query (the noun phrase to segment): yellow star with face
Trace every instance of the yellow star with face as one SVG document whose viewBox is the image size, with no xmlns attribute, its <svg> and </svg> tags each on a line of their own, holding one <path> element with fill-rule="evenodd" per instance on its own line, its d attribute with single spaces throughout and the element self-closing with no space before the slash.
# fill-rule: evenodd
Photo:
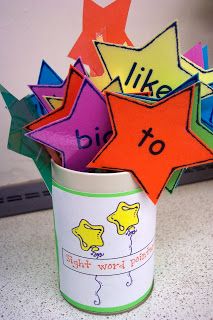
<svg viewBox="0 0 213 320">
<path fill-rule="evenodd" d="M 127 230 L 132 228 L 135 225 L 139 223 L 138 213 L 140 208 L 140 204 L 138 203 L 137 203 L 130 205 L 125 202 L 120 202 L 115 212 L 114 212 L 107 217 L 108 221 L 115 224 L 116 225 L 118 234 L 121 235 L 125 234 Z"/>
<path fill-rule="evenodd" d="M 206 95 L 212 94 L 213 90 L 207 85 L 213 82 L 213 69 L 210 69 L 206 70 L 200 67 L 193 63 L 185 57 L 183 56 L 181 56 L 181 64 L 182 68 L 186 71 L 191 75 L 199 74 L 199 78 L 201 82 L 202 80 L 203 86 L 202 84 L 203 95 L 202 95 L 203 97 L 205 92 L 206 92 L 205 96 Z"/>
<path fill-rule="evenodd" d="M 44 96 L 45 100 L 49 103 L 50 107 L 54 110 L 62 106 L 63 100 L 63 98 L 62 97 L 58 97 Z"/>
<path fill-rule="evenodd" d="M 119 76 L 121 81 L 122 86 L 125 93 L 136 92 L 151 92 L 153 97 L 161 98 L 187 80 L 191 76 L 182 67 L 180 63 L 177 32 L 177 23 L 175 22 L 168 27 L 142 48 L 126 47 L 126 46 L 94 41 L 95 45 L 104 67 L 110 78 L 113 79 Z M 209 90 L 209 88 L 205 86 L 203 89 L 202 95 L 206 95 Z"/>
<path fill-rule="evenodd" d="M 102 235 L 104 231 L 104 227 L 101 225 L 94 225 L 90 224 L 87 220 L 83 219 L 80 222 L 79 226 L 76 227 L 72 229 L 72 233 L 80 240 L 80 245 L 82 250 L 87 251 L 90 249 L 93 251 L 97 251 L 100 249 L 97 247 L 100 247 L 104 245 L 103 238 L 102 240 Z"/>
</svg>

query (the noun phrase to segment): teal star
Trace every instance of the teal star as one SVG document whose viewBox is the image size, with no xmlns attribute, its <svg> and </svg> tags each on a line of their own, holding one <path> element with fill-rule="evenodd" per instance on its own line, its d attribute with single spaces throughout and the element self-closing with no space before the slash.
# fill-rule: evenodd
<svg viewBox="0 0 213 320">
<path fill-rule="evenodd" d="M 11 121 L 9 134 L 8 141 L 8 149 L 23 155 L 32 159 L 37 167 L 49 190 L 51 192 L 52 187 L 51 170 L 51 165 L 50 158 L 46 150 L 39 144 L 29 139 L 25 136 L 25 132 L 23 128 L 28 123 L 33 121 L 38 118 L 38 113 L 37 113 L 35 105 L 32 103 L 31 96 L 27 96 L 19 100 L 14 96 L 6 89 L 0 84 L 0 92 L 6 104 L 7 108 L 10 113 L 11 117 Z"/>
</svg>

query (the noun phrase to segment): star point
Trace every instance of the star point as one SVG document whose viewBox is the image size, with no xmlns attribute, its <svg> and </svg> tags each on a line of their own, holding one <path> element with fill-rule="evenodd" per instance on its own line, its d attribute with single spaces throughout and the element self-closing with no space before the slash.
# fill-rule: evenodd
<svg viewBox="0 0 213 320">
<path fill-rule="evenodd" d="M 113 136 L 88 166 L 91 168 L 103 168 L 118 169 L 132 172 L 134 176 L 153 202 L 156 203 L 161 193 L 173 171 L 181 168 L 193 166 L 210 162 L 213 160 L 212 151 L 200 141 L 196 137 L 189 128 L 194 94 L 194 85 L 182 91 L 164 99 L 152 106 L 148 106 L 142 102 L 131 98 L 108 92 L 106 95 L 111 116 L 113 129 Z"/>
<path fill-rule="evenodd" d="M 108 42 L 119 43 L 123 43 L 125 42 L 129 45 L 133 45 L 132 44 L 125 32 L 125 27 L 130 4 L 132 0 L 120 0 L 114 1 L 105 7 L 104 8 L 100 6 L 91 0 L 84 0 L 83 17 L 83 29 L 79 37 L 71 50 L 68 55 L 70 57 L 75 59 L 80 55 L 83 59 L 84 63 L 90 67 L 91 75 L 99 76 L 103 73 L 103 69 L 98 57 L 95 49 L 93 45 L 92 41 L 98 38 Z"/>
<path fill-rule="evenodd" d="M 153 97 L 162 98 L 182 83 L 188 79 L 192 75 L 182 66 L 179 52 L 178 31 L 176 22 L 174 22 L 144 46 L 137 48 L 129 47 L 96 41 L 94 42 L 100 58 L 106 71 L 111 79 L 113 79 L 119 75 L 122 86 L 125 93 L 144 92 L 150 91 Z M 202 87 L 202 95 L 206 95 L 210 89 L 207 85 L 203 84 Z"/>
<path fill-rule="evenodd" d="M 40 143 L 54 149 L 61 154 L 63 166 L 70 169 L 82 171 L 86 171 L 86 166 L 105 143 L 111 134 L 111 126 L 105 100 L 103 94 L 96 89 L 89 79 L 85 76 L 77 96 L 73 101 L 73 87 L 68 84 L 63 107 L 60 113 L 57 109 L 41 120 L 45 125 L 40 128 L 39 122 L 30 124 L 38 128 L 33 131 L 29 132 L 27 136 Z M 66 113 L 65 117 L 60 117 L 61 112 Z M 89 122 L 87 117 L 85 114 L 89 115 Z M 57 121 L 55 118 L 55 114 L 57 114 Z M 50 116 L 53 121 L 49 121 Z"/>
</svg>

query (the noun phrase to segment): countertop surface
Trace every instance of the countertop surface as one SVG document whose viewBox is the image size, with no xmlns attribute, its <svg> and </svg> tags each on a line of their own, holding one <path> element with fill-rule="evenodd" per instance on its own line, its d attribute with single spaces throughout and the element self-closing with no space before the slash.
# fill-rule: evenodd
<svg viewBox="0 0 213 320">
<path fill-rule="evenodd" d="M 130 312 L 111 316 L 87 314 L 74 308 L 63 299 L 58 289 L 58 281 L 56 261 L 52 210 L 32 213 L 0 219 L 0 319 L 10 320 L 14 319 L 19 320 L 39 319 L 76 320 L 104 319 L 117 320 L 169 319 L 174 320 L 213 320 L 213 188 L 213 181 L 209 181 L 186 186 L 178 187 L 171 196 L 166 192 L 162 195 L 158 206 L 155 260 L 155 283 L 153 292 L 146 302 Z"/>
</svg>

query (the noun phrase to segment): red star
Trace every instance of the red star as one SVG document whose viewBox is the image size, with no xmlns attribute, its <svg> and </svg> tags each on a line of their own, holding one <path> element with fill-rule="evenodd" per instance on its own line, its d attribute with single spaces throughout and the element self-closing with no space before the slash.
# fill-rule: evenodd
<svg viewBox="0 0 213 320">
<path fill-rule="evenodd" d="M 71 50 L 68 55 L 70 58 L 76 59 L 81 56 L 85 64 L 90 66 L 91 75 L 96 76 L 103 74 L 103 68 L 92 41 L 95 40 L 100 39 L 105 42 L 109 42 L 113 43 L 122 44 L 127 43 L 127 45 L 132 45 L 131 41 L 130 41 L 125 32 L 125 27 L 130 4 L 132 0 L 117 0 L 113 2 L 104 8 L 101 7 L 97 4 L 91 0 L 84 0 L 83 17 L 83 28 L 82 32 Z"/>
<path fill-rule="evenodd" d="M 130 171 L 153 202 L 156 203 L 162 191 L 173 171 L 180 168 L 189 167 L 213 161 L 213 154 L 202 142 L 198 140 L 189 127 L 192 107 L 193 103 L 194 87 L 192 86 L 176 94 L 157 103 L 153 106 L 149 106 L 137 100 L 117 94 L 107 92 L 106 96 L 114 133 L 111 138 L 89 165 L 90 168 L 100 168 Z"/>
</svg>

